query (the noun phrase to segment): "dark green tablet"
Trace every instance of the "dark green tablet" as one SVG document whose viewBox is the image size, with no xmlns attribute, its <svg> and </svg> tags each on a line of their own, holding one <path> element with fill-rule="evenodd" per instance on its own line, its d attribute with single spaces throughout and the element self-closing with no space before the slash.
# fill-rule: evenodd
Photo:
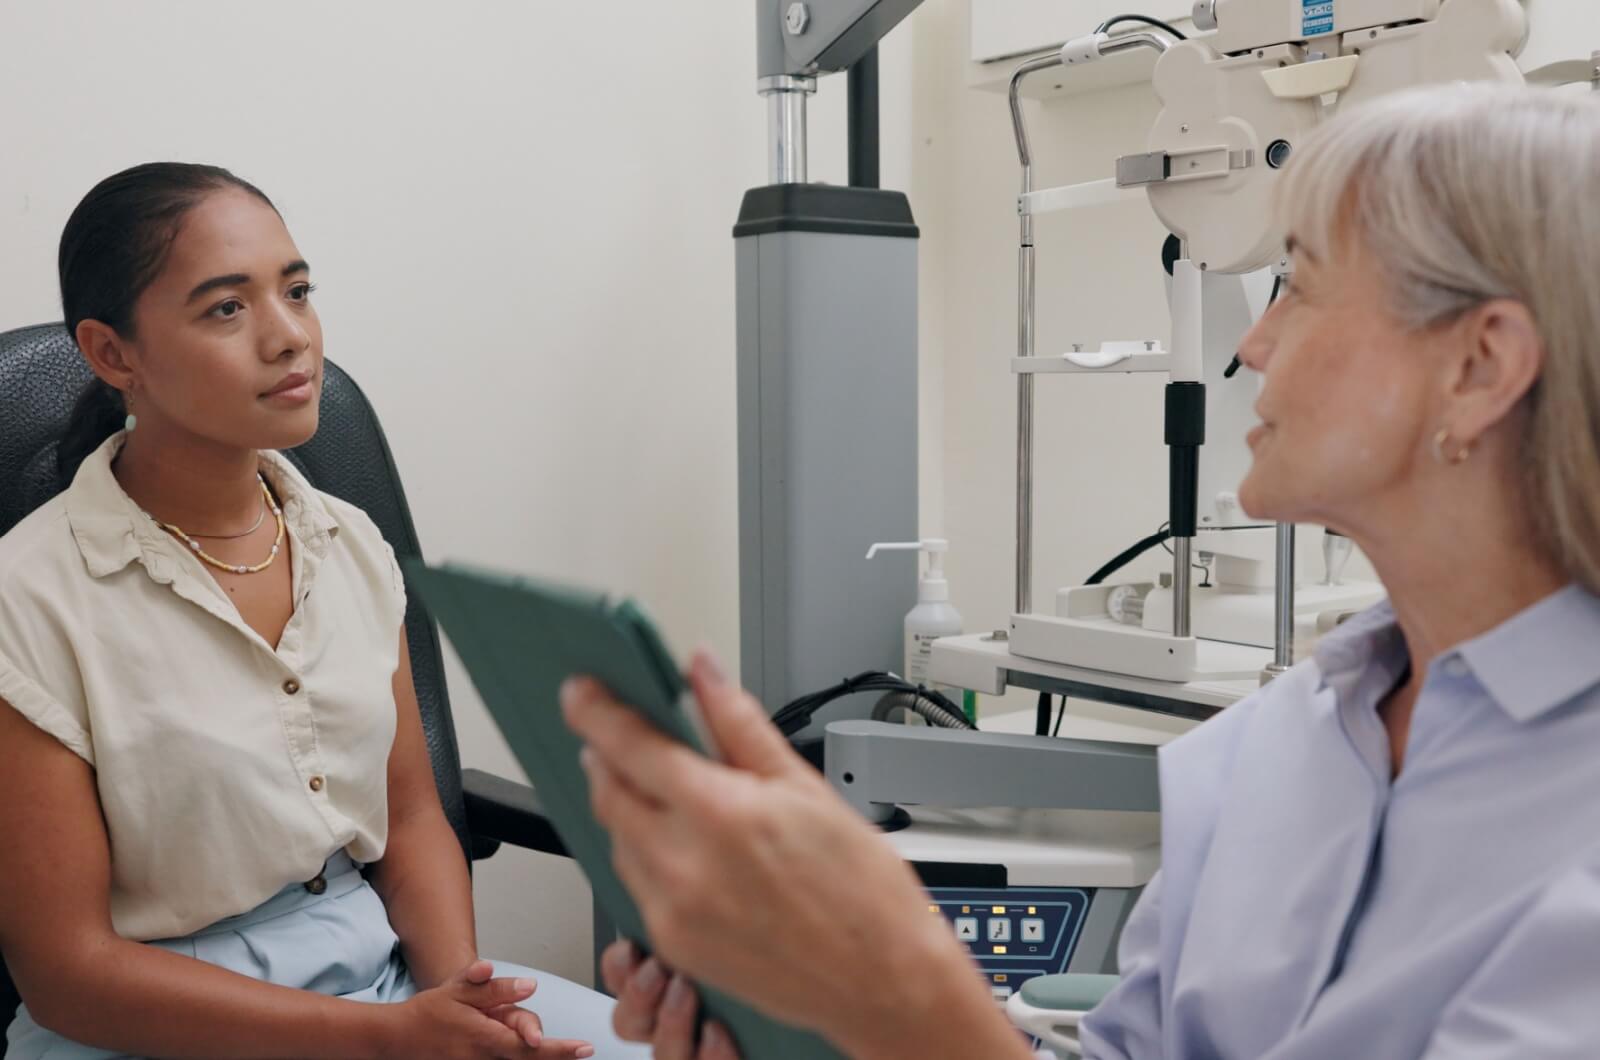
<svg viewBox="0 0 1600 1060">
<path fill-rule="evenodd" d="M 586 778 L 578 762 L 579 742 L 563 722 L 558 701 L 559 687 L 571 675 L 593 676 L 669 735 L 706 753 L 706 740 L 679 669 L 644 614 L 629 601 L 614 602 L 601 595 L 455 565 L 432 568 L 410 558 L 403 563 L 408 583 L 448 634 L 488 708 L 536 788 L 549 819 L 591 882 L 595 899 L 623 935 L 651 948 L 639 911 L 613 871 L 608 835 L 591 814 Z M 774 1021 L 726 995 L 701 986 L 704 1010 L 731 1030 L 746 1060 L 842 1060 L 842 1055 L 821 1038 Z"/>
</svg>

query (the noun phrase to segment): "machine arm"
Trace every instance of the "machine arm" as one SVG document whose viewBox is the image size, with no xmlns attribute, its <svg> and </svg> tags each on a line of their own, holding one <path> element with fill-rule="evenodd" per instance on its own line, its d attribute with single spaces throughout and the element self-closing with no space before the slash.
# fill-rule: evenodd
<svg viewBox="0 0 1600 1060">
<path fill-rule="evenodd" d="M 1113 742 L 949 730 L 866 721 L 838 721 L 827 726 L 825 757 L 827 779 L 868 820 L 881 824 L 892 817 L 896 804 L 933 805 L 947 808 L 1004 807 L 1152 812 L 1160 809 L 1156 748 Z"/>
<path fill-rule="evenodd" d="M 880 40 L 918 6 L 921 0 L 757 0 L 758 53 L 758 79 L 787 76 L 812 76 L 846 70 L 868 53 Z"/>
</svg>

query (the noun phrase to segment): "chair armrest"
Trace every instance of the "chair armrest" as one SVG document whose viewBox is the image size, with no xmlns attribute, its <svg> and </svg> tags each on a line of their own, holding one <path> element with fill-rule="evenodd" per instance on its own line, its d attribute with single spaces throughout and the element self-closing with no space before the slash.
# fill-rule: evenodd
<svg viewBox="0 0 1600 1060">
<path fill-rule="evenodd" d="M 1027 1003 L 1037 1008 L 1066 1012 L 1086 1012 L 1100 1004 L 1121 981 L 1118 975 L 1069 973 L 1036 977 L 1024 983 L 1020 993 Z"/>
<path fill-rule="evenodd" d="M 1059 974 L 1037 977 L 1023 984 L 1022 989 L 1010 996 L 1005 1005 L 1007 1016 L 1014 1026 L 1038 1039 L 1060 1056 L 1073 1057 L 1082 1055 L 1078 1032 L 1082 1018 L 1105 998 L 1119 982 L 1119 976 L 1088 974 Z"/>
<path fill-rule="evenodd" d="M 570 854 L 544 812 L 536 793 L 531 787 L 476 769 L 463 769 L 462 781 L 468 828 L 471 835 L 474 861 L 492 856 L 503 842 L 519 848 L 564 856 Z"/>
</svg>

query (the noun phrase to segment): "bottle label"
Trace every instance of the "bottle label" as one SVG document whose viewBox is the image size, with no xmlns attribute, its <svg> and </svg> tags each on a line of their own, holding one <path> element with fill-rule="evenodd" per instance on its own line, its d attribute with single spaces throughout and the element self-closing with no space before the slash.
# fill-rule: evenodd
<svg viewBox="0 0 1600 1060">
<path fill-rule="evenodd" d="M 926 684 L 931 661 L 931 649 L 933 641 L 938 639 L 935 635 L 920 633 L 913 633 L 910 638 L 910 650 L 907 660 L 907 679 L 916 684 Z"/>
</svg>

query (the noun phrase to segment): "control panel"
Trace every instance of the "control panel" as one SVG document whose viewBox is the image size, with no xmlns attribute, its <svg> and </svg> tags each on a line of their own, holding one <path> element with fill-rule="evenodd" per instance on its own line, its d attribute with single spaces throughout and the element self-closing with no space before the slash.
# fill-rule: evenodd
<svg viewBox="0 0 1600 1060">
<path fill-rule="evenodd" d="M 930 912 L 945 916 L 958 940 L 965 945 L 980 967 L 996 1001 L 1003 1004 L 1025 982 L 1037 976 L 1065 972 L 1071 961 L 1094 891 L 1080 888 L 1010 888 L 988 889 L 930 887 Z"/>
</svg>

